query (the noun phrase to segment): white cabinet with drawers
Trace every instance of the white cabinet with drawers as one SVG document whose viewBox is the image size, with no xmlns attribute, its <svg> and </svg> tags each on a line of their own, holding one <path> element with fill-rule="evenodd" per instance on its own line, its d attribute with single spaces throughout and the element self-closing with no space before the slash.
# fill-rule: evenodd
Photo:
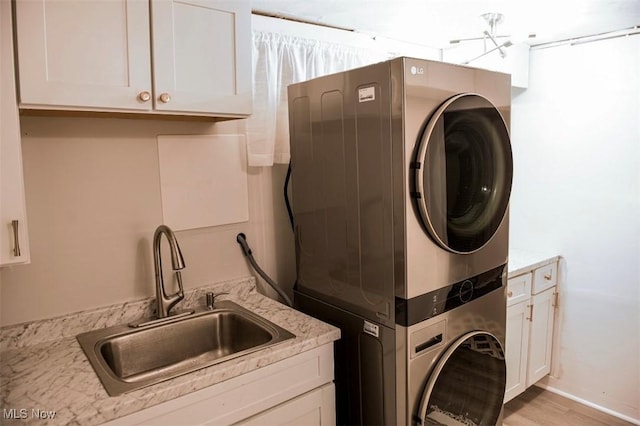
<svg viewBox="0 0 640 426">
<path fill-rule="evenodd" d="M 249 0 L 116 0 L 102 1 L 66 0 L 15 0 L 18 59 L 20 108 L 28 109 L 116 112 L 141 112 L 149 114 L 194 115 L 225 117 L 243 117 L 251 113 L 252 99 L 251 74 L 251 14 Z"/>
<path fill-rule="evenodd" d="M 558 261 L 554 261 L 527 272 L 508 279 L 507 290 L 506 362 L 507 366 L 507 382 L 505 396 L 505 402 L 510 400 L 549 373 L 551 369 L 551 355 L 554 327 L 554 320 L 558 294 L 557 287 Z"/>
<path fill-rule="evenodd" d="M 155 426 L 184 424 L 195 425 L 290 425 L 335 426 L 335 392 L 334 383 L 333 344 L 329 343 L 322 346 L 285 359 L 203 389 L 117 419 L 105 424 L 107 426 L 151 425 Z"/>
</svg>

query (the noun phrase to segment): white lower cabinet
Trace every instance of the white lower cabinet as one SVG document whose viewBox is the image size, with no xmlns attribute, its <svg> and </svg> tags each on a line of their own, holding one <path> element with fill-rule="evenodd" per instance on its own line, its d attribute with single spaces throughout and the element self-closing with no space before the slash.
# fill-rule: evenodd
<svg viewBox="0 0 640 426">
<path fill-rule="evenodd" d="M 509 279 L 507 291 L 507 307 L 506 346 L 505 351 L 507 370 L 507 379 L 505 395 L 505 402 L 509 401 L 549 373 L 551 369 L 551 355 L 554 327 L 555 308 L 557 304 L 557 261 L 529 272 Z"/>
<path fill-rule="evenodd" d="M 529 334 L 529 325 L 528 316 L 529 312 L 528 301 L 518 303 L 507 308 L 506 348 L 505 349 L 507 374 L 505 396 L 505 402 L 511 399 L 522 392 L 526 389 L 526 383 Z"/>
<path fill-rule="evenodd" d="M 335 425 L 335 400 L 333 378 L 333 344 L 329 343 L 317 348 L 230 379 L 209 387 L 111 421 L 106 425 L 233 425 Z"/>
<path fill-rule="evenodd" d="M 308 426 L 318 426 L 335 425 L 335 389 L 333 384 L 328 384 L 320 388 L 291 400 L 250 418 L 236 424 L 246 426 L 283 425 L 299 426 L 301 425 Z"/>
<path fill-rule="evenodd" d="M 527 387 L 529 387 L 551 372 L 551 354 L 553 334 L 554 312 L 554 308 L 553 301 L 555 297 L 555 287 L 532 296 L 532 315 L 530 319 L 529 354 L 528 359 L 527 382 Z"/>
</svg>

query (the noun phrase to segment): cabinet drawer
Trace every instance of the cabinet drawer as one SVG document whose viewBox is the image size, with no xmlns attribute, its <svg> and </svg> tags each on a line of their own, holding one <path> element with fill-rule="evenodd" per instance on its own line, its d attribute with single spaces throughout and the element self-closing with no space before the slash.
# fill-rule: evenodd
<svg viewBox="0 0 640 426">
<path fill-rule="evenodd" d="M 554 263 L 535 269 L 533 273 L 533 283 L 532 294 L 537 294 L 543 291 L 556 285 L 557 283 L 557 264 L 555 261 Z"/>
<path fill-rule="evenodd" d="M 532 279 L 532 273 L 528 273 L 508 279 L 507 286 L 507 306 L 510 306 L 528 299 L 531 293 Z"/>
</svg>

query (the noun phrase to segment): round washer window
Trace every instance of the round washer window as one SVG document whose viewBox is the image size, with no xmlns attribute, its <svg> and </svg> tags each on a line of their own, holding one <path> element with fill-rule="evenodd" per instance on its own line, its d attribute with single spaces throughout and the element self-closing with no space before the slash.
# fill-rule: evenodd
<svg viewBox="0 0 640 426">
<path fill-rule="evenodd" d="M 506 384 L 506 367 L 503 349 L 496 337 L 489 333 L 477 331 L 462 336 L 440 358 L 427 382 L 417 416 L 423 426 L 430 425 L 496 425 L 501 412 Z"/>
<path fill-rule="evenodd" d="M 484 97 L 474 94 L 461 94 L 449 99 L 437 109 L 427 125 L 418 146 L 414 176 L 415 196 L 422 221 L 434 240 L 445 249 L 458 253 L 470 253 L 478 250 L 492 238 L 504 218 L 509 201 L 512 179 L 512 155 L 507 127 L 499 111 Z"/>
</svg>

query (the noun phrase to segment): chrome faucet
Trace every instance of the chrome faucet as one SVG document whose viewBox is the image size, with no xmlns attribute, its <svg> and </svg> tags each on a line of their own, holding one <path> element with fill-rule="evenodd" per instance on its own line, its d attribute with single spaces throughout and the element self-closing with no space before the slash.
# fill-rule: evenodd
<svg viewBox="0 0 640 426">
<path fill-rule="evenodd" d="M 172 308 L 184 298 L 184 293 L 180 270 L 185 269 L 185 263 L 179 246 L 176 238 L 172 230 L 165 225 L 160 225 L 156 230 L 154 234 L 153 246 L 154 250 L 154 263 L 156 287 L 156 298 L 157 314 L 158 318 L 164 318 L 168 317 Z M 163 234 L 165 235 L 169 243 L 171 253 L 172 267 L 175 272 L 179 289 L 177 293 L 167 296 L 164 285 L 162 267 L 160 243 Z"/>
</svg>

